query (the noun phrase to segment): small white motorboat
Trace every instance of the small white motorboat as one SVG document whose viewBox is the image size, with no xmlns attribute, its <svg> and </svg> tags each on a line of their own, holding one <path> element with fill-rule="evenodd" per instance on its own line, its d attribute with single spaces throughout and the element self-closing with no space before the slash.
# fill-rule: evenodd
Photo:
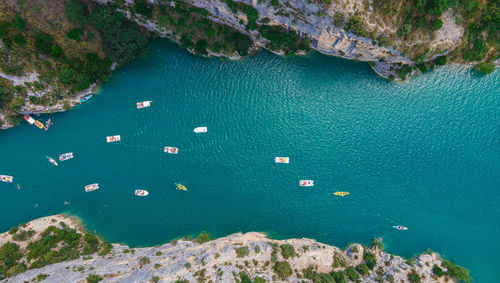
<svg viewBox="0 0 500 283">
<path fill-rule="evenodd" d="M 150 193 L 148 191 L 144 190 L 135 190 L 135 195 L 138 196 L 146 196 Z"/>
<path fill-rule="evenodd" d="M 13 178 L 12 176 L 4 175 L 0 175 L 0 180 L 1 182 L 5 182 L 12 183 L 13 182 Z"/>
<path fill-rule="evenodd" d="M 85 191 L 87 192 L 94 191 L 98 189 L 99 189 L 99 184 L 97 183 L 93 183 L 95 184 L 92 184 L 85 186 Z"/>
<path fill-rule="evenodd" d="M 207 131 L 207 127 L 198 127 L 194 129 L 194 132 L 197 133 L 206 133 Z"/>
<path fill-rule="evenodd" d="M 177 154 L 178 152 L 178 148 L 174 147 L 164 147 L 164 152 L 172 154 Z"/>
<path fill-rule="evenodd" d="M 25 116 L 24 114 L 24 118 L 29 124 L 33 125 L 35 123 L 35 119 L 33 119 L 30 115 L 26 114 Z"/>
<path fill-rule="evenodd" d="M 46 159 L 51 163 L 56 166 L 58 166 L 58 163 L 52 158 L 48 156 L 46 156 Z"/>
<path fill-rule="evenodd" d="M 309 187 L 314 186 L 314 181 L 312 180 L 300 180 L 299 183 L 300 186 L 305 187 Z"/>
<path fill-rule="evenodd" d="M 136 104 L 137 106 L 137 110 L 138 109 L 149 107 L 151 106 L 151 102 L 153 101 L 145 101 L 141 102 L 137 102 Z"/>
<path fill-rule="evenodd" d="M 69 159 L 72 159 L 74 157 L 72 152 L 68 152 L 70 153 L 65 153 L 60 155 L 59 158 L 60 161 L 65 161 Z"/>
<path fill-rule="evenodd" d="M 289 162 L 289 157 L 275 157 L 275 163 L 283 163 L 288 164 Z"/>
<path fill-rule="evenodd" d="M 120 141 L 121 140 L 121 136 L 119 135 L 116 135 L 112 136 L 107 136 L 106 138 L 108 143 Z"/>
<path fill-rule="evenodd" d="M 401 230 L 408 230 L 408 228 L 403 226 L 393 226 L 394 229 Z"/>
</svg>

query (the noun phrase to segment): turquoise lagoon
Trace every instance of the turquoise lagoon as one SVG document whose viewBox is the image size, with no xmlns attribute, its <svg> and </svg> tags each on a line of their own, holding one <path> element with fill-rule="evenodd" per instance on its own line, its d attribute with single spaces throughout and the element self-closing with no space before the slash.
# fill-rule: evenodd
<svg viewBox="0 0 500 283">
<path fill-rule="evenodd" d="M 163 39 L 151 43 L 149 55 L 118 70 L 93 99 L 69 112 L 52 115 L 54 124 L 47 133 L 25 123 L 0 134 L 0 174 L 13 175 L 20 185 L 0 183 L 0 230 L 43 216 L 64 212 L 80 216 L 88 226 L 110 241 L 142 246 L 164 243 L 174 238 L 206 230 L 216 237 L 240 231 L 263 231 L 276 238 L 307 237 L 342 247 L 351 242 L 369 243 L 373 237 L 383 237 L 388 251 L 409 257 L 428 248 L 470 269 L 477 282 L 499 282 L 500 228 L 500 71 L 485 77 L 476 76 L 470 69 L 458 66 L 444 67 L 402 83 L 392 83 L 378 77 L 365 64 L 314 54 L 306 58 L 284 58 L 265 52 L 239 62 L 195 57 Z M 74 152 L 75 158 L 54 167 L 44 157 L 55 157 L 64 152 Z M 299 179 L 313 179 L 316 185 L 311 188 L 298 187 Z M 86 194 L 83 186 L 97 181 L 102 188 Z M 151 99 L 153 107 L 137 110 L 134 103 Z M 290 156 L 290 164 L 274 164 L 274 156 Z M 178 146 L 179 155 L 164 154 L 163 146 Z M 105 136 L 122 135 L 122 142 L 107 144 Z M 151 195 L 143 198 L 134 196 L 134 189 L 147 189 Z M 181 182 L 189 188 L 188 193 L 175 190 L 174 182 Z M 193 134 L 193 128 L 207 125 L 208 134 Z M 336 191 L 349 191 L 350 195 L 342 198 L 332 195 Z M 408 231 L 395 231 L 393 225 L 407 225 Z"/>
</svg>

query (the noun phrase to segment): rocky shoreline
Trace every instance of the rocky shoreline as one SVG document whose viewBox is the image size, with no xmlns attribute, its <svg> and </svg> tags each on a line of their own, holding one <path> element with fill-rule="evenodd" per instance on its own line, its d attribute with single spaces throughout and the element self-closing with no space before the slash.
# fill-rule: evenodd
<svg viewBox="0 0 500 283">
<path fill-rule="evenodd" d="M 370 248 L 359 244 L 351 244 L 345 250 L 306 238 L 281 240 L 270 239 L 263 233 L 250 232 L 245 234 L 239 233 L 209 241 L 208 234 L 193 240 L 174 240 L 167 244 L 151 247 L 131 248 L 122 244 L 115 244 L 105 253 L 85 255 L 77 259 L 52 264 L 36 269 L 31 269 L 6 279 L 5 282 L 25 282 L 35 280 L 46 282 L 83 282 L 91 276 L 95 278 L 102 278 L 102 282 L 237 282 L 249 282 L 245 278 L 258 282 L 316 282 L 317 278 L 336 278 L 334 282 L 418 282 L 411 278 L 419 278 L 424 282 L 457 282 L 448 276 L 444 261 L 436 253 L 430 252 L 424 253 L 410 260 L 384 252 L 381 241 L 376 240 Z M 31 242 L 39 240 L 43 231 L 53 225 L 61 229 L 75 229 L 83 234 L 85 230 L 77 218 L 60 215 L 55 215 L 34 220 L 18 228 L 21 230 L 34 230 L 33 237 L 19 244 L 21 250 Z M 0 235 L 0 246 L 12 241 L 15 234 L 7 232 Z"/>
</svg>

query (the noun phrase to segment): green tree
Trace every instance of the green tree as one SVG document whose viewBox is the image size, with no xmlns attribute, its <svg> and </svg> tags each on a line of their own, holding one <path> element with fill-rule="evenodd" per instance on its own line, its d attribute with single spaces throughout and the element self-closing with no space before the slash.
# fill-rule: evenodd
<svg viewBox="0 0 500 283">
<path fill-rule="evenodd" d="M 485 75 L 492 73 L 495 69 L 495 64 L 490 62 L 483 62 L 479 63 L 474 66 L 474 70 L 480 74 Z"/>
<path fill-rule="evenodd" d="M 59 74 L 59 80 L 60 80 L 62 84 L 67 85 L 71 84 L 72 81 L 75 74 L 75 71 L 71 68 L 62 68 Z"/>
<path fill-rule="evenodd" d="M 278 276 L 280 278 L 283 280 L 287 279 L 288 277 L 292 275 L 292 269 L 289 263 L 285 261 L 283 262 L 276 262 L 273 267 L 273 269 Z"/>
<path fill-rule="evenodd" d="M 441 29 L 441 28 L 443 24 L 442 20 L 440 19 L 436 19 L 431 22 L 431 29 L 435 31 Z"/>
<path fill-rule="evenodd" d="M 13 40 L 17 45 L 24 46 L 26 43 L 27 42 L 25 38 L 22 34 L 17 34 L 13 36 Z"/>
<path fill-rule="evenodd" d="M 287 259 L 290 257 L 294 257 L 297 256 L 293 246 L 288 244 L 284 244 L 280 246 L 281 249 L 281 253 L 284 258 Z"/>
<path fill-rule="evenodd" d="M 436 65 L 440 65 L 441 66 L 446 64 L 447 63 L 447 59 L 446 55 L 445 55 L 438 57 L 434 62 Z"/>
<path fill-rule="evenodd" d="M 75 86 L 79 91 L 84 90 L 88 88 L 92 82 L 90 77 L 89 75 L 85 73 L 77 74 Z"/>
<path fill-rule="evenodd" d="M 76 23 L 83 27 L 84 28 L 87 26 L 88 22 L 88 17 L 89 17 L 87 8 L 77 0 L 72 0 L 67 3 L 65 11 L 68 18 L 71 22 Z"/>
<path fill-rule="evenodd" d="M 102 280 L 102 277 L 98 276 L 100 275 L 93 274 L 89 274 L 86 279 L 86 282 L 89 283 L 96 283 Z"/>
<path fill-rule="evenodd" d="M 26 21 L 19 15 L 17 15 L 15 21 L 15 25 L 19 32 L 23 32 L 25 30 L 26 26 Z"/>
<path fill-rule="evenodd" d="M 52 36 L 46 33 L 40 32 L 36 34 L 35 39 L 35 45 L 36 49 L 40 51 L 45 53 L 50 54 L 52 50 L 52 46 L 53 40 Z"/>
<path fill-rule="evenodd" d="M 210 241 L 210 234 L 208 232 L 204 231 L 202 231 L 197 237 L 197 241 L 200 243 L 204 243 Z"/>
<path fill-rule="evenodd" d="M 84 34 L 83 30 L 78 28 L 73 28 L 68 32 L 66 36 L 71 39 L 78 41 L 81 41 L 80 36 Z"/>
</svg>

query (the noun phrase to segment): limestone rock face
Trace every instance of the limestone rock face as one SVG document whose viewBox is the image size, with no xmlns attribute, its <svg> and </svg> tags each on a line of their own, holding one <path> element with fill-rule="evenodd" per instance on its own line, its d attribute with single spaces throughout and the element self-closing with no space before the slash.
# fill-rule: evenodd
<svg viewBox="0 0 500 283">
<path fill-rule="evenodd" d="M 304 278 L 304 269 L 310 268 L 319 273 L 337 272 L 364 263 L 363 254 L 367 252 L 374 254 L 376 262 L 374 268 L 365 275 L 360 277 L 360 282 L 378 282 L 382 279 L 395 282 L 408 282 L 408 273 L 415 272 L 422 278 L 422 282 L 444 282 L 445 278 L 433 276 L 432 269 L 434 265 L 441 266 L 441 260 L 436 253 L 422 254 L 415 259 L 413 265 L 409 265 L 403 258 L 381 251 L 374 247 L 368 248 L 358 244 L 352 244 L 344 250 L 306 238 L 299 239 L 277 240 L 269 239 L 265 234 L 253 232 L 244 234 L 237 233 L 201 244 L 190 241 L 181 240 L 154 247 L 134 248 L 114 243 L 111 252 L 104 256 L 95 254 L 70 261 L 49 265 L 39 269 L 33 269 L 6 280 L 6 282 L 30 282 L 40 274 L 49 275 L 44 282 L 84 282 L 89 274 L 96 274 L 103 278 L 103 282 L 150 282 L 154 276 L 161 282 L 173 282 L 177 280 L 186 280 L 196 282 L 202 279 L 206 282 L 235 282 L 235 278 L 239 279 L 240 273 L 244 272 L 252 279 L 259 277 L 269 282 L 311 282 Z M 31 221 L 27 226 L 38 234 L 53 223 L 64 222 L 69 226 L 80 230 L 80 226 L 71 219 L 60 216 L 51 216 Z M 285 279 L 280 279 L 273 268 L 276 262 L 287 262 L 291 268 L 291 274 Z M 0 235 L 0 245 L 12 240 L 10 236 L 7 232 Z M 292 246 L 295 254 L 290 256 L 284 252 L 283 245 Z"/>
</svg>

